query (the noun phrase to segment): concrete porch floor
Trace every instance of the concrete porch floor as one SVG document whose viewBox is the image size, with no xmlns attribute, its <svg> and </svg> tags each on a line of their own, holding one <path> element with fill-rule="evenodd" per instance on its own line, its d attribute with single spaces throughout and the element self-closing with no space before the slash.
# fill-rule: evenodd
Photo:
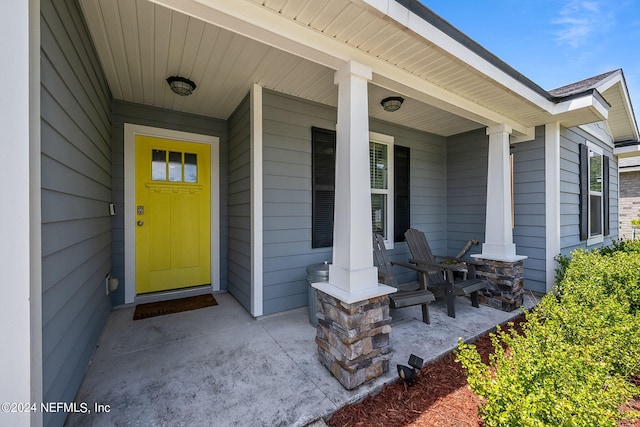
<svg viewBox="0 0 640 427">
<path fill-rule="evenodd" d="M 91 414 L 71 413 L 65 426 L 304 426 L 331 413 L 342 406 L 359 400 L 397 379 L 396 364 L 406 364 L 411 353 L 421 357 L 427 362 L 438 358 L 455 348 L 459 337 L 471 339 L 520 314 L 520 310 L 507 313 L 485 306 L 473 308 L 467 298 L 456 298 L 456 319 L 447 317 L 444 300 L 430 304 L 431 325 L 422 324 L 420 306 L 391 311 L 392 321 L 391 343 L 393 350 L 389 373 L 352 391 L 347 391 L 318 360 L 314 327 L 309 324 L 307 307 L 255 319 L 228 293 L 216 293 L 217 306 L 141 320 L 132 321 L 134 306 L 116 309 L 112 312 L 76 398 L 76 403 L 87 403 Z M 94 404 L 109 405 L 109 412 L 95 413 Z M 536 299 L 533 295 L 525 295 L 525 307 L 531 307 Z"/>
</svg>

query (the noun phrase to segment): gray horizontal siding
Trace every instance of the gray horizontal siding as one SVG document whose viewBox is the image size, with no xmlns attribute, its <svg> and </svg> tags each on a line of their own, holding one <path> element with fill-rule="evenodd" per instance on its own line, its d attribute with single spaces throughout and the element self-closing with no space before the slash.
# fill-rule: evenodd
<svg viewBox="0 0 640 427">
<path fill-rule="evenodd" d="M 331 259 L 331 248 L 311 249 L 311 126 L 334 129 L 336 117 L 335 109 L 265 90 L 263 96 L 263 279 L 264 315 L 306 305 L 308 301 L 308 285 L 306 279 L 306 266 Z"/>
<path fill-rule="evenodd" d="M 112 189 L 109 103 L 110 95 L 78 6 L 74 0 L 42 0 L 41 5 L 41 78 L 42 260 L 43 398 L 45 402 L 72 401 L 76 393 L 110 310 L 110 302 L 105 294 L 104 279 L 111 269 L 111 222 L 108 209 Z M 49 414 L 44 414 L 44 426 L 63 425 L 66 413 Z"/>
<path fill-rule="evenodd" d="M 536 128 L 536 136 L 534 140 L 513 145 L 512 151 L 514 158 L 513 174 L 514 184 L 514 223 L 513 236 L 517 254 L 529 257 L 524 262 L 524 280 L 525 288 L 538 292 L 546 292 L 546 230 L 545 173 L 544 127 Z"/>
<path fill-rule="evenodd" d="M 249 311 L 251 311 L 251 204 L 250 178 L 251 170 L 250 145 L 250 104 L 248 96 L 243 101 L 229 118 L 229 189 L 228 204 L 229 208 L 228 253 L 228 266 L 229 270 L 228 287 L 229 292 Z"/>
<path fill-rule="evenodd" d="M 334 129 L 336 117 L 335 109 L 268 91 L 264 91 L 263 197 L 264 233 L 264 314 L 306 305 L 308 301 L 308 289 L 306 267 L 313 264 L 331 260 L 332 248 L 311 249 L 311 219 L 312 205 L 311 182 L 311 126 Z M 409 147 L 411 151 L 410 189 L 411 193 L 411 222 L 413 226 L 429 233 L 437 249 L 445 247 L 446 210 L 444 138 L 429 135 L 379 121 L 371 121 L 370 126 L 371 131 L 395 136 L 395 144 Z M 409 257 L 406 243 L 399 243 L 391 253 L 393 259 L 406 261 Z M 415 273 L 398 271 L 400 281 L 414 280 Z"/>
<path fill-rule="evenodd" d="M 586 140 L 596 144 L 603 149 L 603 154 L 609 157 L 609 172 L 610 191 L 609 195 L 610 207 L 609 223 L 610 227 L 610 235 L 605 237 L 603 243 L 588 248 L 610 245 L 613 241 L 618 239 L 618 195 L 619 191 L 617 163 L 610 146 L 599 140 L 582 129 L 575 128 L 561 128 L 561 163 L 561 181 L 560 185 L 561 197 L 561 253 L 565 255 L 578 248 L 587 248 L 586 241 L 580 241 L 579 224 L 579 159 L 578 148 L 580 144 L 584 144 Z"/>
<path fill-rule="evenodd" d="M 446 229 L 447 233 L 446 255 L 455 255 L 469 240 L 473 239 L 484 242 L 486 207 L 486 195 L 488 148 L 488 138 L 483 128 L 482 129 L 450 137 L 447 140 L 447 205 L 448 221 Z M 467 255 L 481 252 L 481 246 L 472 246 Z"/>
<path fill-rule="evenodd" d="M 220 180 L 219 184 L 220 230 L 220 289 L 227 289 L 228 276 L 227 256 L 228 222 L 227 197 L 227 122 L 223 120 L 201 116 L 121 101 L 112 101 L 111 108 L 112 181 L 112 200 L 115 205 L 116 216 L 111 217 L 113 233 L 112 256 L 113 261 L 112 274 L 119 278 L 120 284 L 116 292 L 112 293 L 112 304 L 117 305 L 123 304 L 125 300 L 124 293 L 125 286 L 124 269 L 125 256 L 124 249 L 124 213 L 125 209 L 124 202 L 124 124 L 127 123 L 193 133 L 218 137 L 220 142 L 219 149 L 219 164 Z"/>
</svg>

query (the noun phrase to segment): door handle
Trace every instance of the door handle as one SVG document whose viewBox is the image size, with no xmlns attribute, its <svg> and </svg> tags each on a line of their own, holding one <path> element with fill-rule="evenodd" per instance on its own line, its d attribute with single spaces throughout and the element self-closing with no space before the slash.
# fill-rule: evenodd
<svg viewBox="0 0 640 427">
<path fill-rule="evenodd" d="M 138 222 L 137 220 L 137 225 L 140 226 L 141 226 L 145 223 L 141 220 L 139 220 Z"/>
</svg>

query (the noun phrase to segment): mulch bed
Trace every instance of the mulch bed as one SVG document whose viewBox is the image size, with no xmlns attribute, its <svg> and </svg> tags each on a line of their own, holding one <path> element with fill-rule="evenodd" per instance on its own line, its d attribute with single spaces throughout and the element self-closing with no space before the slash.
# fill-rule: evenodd
<svg viewBox="0 0 640 427">
<path fill-rule="evenodd" d="M 415 427 L 438 426 L 473 427 L 485 425 L 478 415 L 480 400 L 467 385 L 466 374 L 460 363 L 456 362 L 454 354 L 448 354 L 442 358 L 423 367 L 413 385 L 409 387 L 403 382 L 384 386 L 378 394 L 368 396 L 361 402 L 343 407 L 334 413 L 326 422 L 329 427 L 349 427 L 364 426 L 378 427 L 410 426 Z M 485 335 L 474 342 L 485 364 L 493 350 L 489 335 Z M 640 411 L 640 395 L 626 407 Z M 640 420 L 633 422 L 620 422 L 619 427 L 640 427 Z M 514 320 L 514 327 L 520 330 L 519 325 L 525 320 L 523 315 Z M 633 380 L 640 384 L 640 377 Z"/>
</svg>

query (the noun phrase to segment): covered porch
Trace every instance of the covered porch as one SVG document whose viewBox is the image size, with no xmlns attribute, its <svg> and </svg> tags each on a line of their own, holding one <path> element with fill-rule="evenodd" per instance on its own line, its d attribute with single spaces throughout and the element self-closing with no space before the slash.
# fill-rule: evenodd
<svg viewBox="0 0 640 427">
<path fill-rule="evenodd" d="M 444 301 L 431 304 L 431 326 L 422 323 L 420 307 L 392 310 L 391 369 L 382 376 L 351 391 L 346 390 L 319 361 L 314 340 L 316 330 L 309 322 L 306 307 L 254 319 L 229 293 L 216 293 L 217 306 L 186 312 L 133 321 L 133 305 L 112 311 L 75 401 L 79 405 L 85 402 L 91 410 L 91 414 L 71 413 L 65 426 L 160 425 L 185 426 L 226 425 L 279 425 L 302 426 L 329 415 L 343 405 L 357 401 L 378 390 L 385 384 L 397 380 L 395 364 L 406 364 L 410 354 L 416 354 L 427 362 L 437 359 L 456 347 L 458 339 L 470 340 L 519 315 L 520 309 L 509 313 L 486 306 L 476 310 L 466 298 L 458 298 L 456 319 L 448 317 Z M 108 405 L 109 412 L 95 413 L 94 404 Z M 536 298 L 528 292 L 524 303 L 531 308 Z"/>
<path fill-rule="evenodd" d="M 357 304 L 384 298 L 397 290 L 380 284 L 372 258 L 372 230 L 381 230 L 393 258 L 408 259 L 401 228 L 413 227 L 425 232 L 438 254 L 459 250 L 458 240 L 475 239 L 482 243 L 472 255 L 489 262 L 517 263 L 528 257 L 514 237 L 516 202 L 514 196 L 510 151 L 515 143 L 534 150 L 539 161 L 546 145 L 556 146 L 561 126 L 601 119 L 606 111 L 599 100 L 585 94 L 584 103 L 556 104 L 545 91 L 518 76 L 507 64 L 495 64 L 490 54 L 478 46 L 466 47 L 461 33 L 441 21 L 433 22 L 434 14 L 418 4 L 396 10 L 400 3 L 390 1 L 388 10 L 376 3 L 340 2 L 345 9 L 320 7 L 315 2 L 260 2 L 138 1 L 131 3 L 79 1 L 113 98 L 112 110 L 123 109 L 111 137 L 114 168 L 113 193 L 122 203 L 116 203 L 113 239 L 125 247 L 113 255 L 112 274 L 121 278 L 121 288 L 112 295 L 114 305 L 136 303 L 142 293 L 139 288 L 139 230 L 160 229 L 144 216 L 144 203 L 135 200 L 144 191 L 130 191 L 138 182 L 137 136 L 151 131 L 145 129 L 130 136 L 126 126 L 150 121 L 155 129 L 166 127 L 158 117 L 197 115 L 197 122 L 218 123 L 212 133 L 220 140 L 219 157 L 212 156 L 211 221 L 211 291 L 227 290 L 255 319 L 307 304 L 306 266 L 328 260 L 330 280 L 313 286 L 342 304 Z M 541 244 L 547 218 L 543 199 L 538 198 L 533 236 L 526 235 L 537 257 L 537 285 L 542 293 L 552 285 L 546 263 L 554 246 Z M 400 188 L 393 179 L 395 148 L 405 148 L 408 160 L 405 166 L 405 200 L 397 199 Z M 328 167 L 318 168 L 316 128 L 333 136 L 334 157 L 323 159 Z M 172 94 L 166 83 L 169 75 L 192 80 L 190 97 Z M 387 109 L 380 101 L 389 97 L 400 100 L 400 109 Z M 535 191 L 539 197 L 546 176 L 536 171 Z M 316 237 L 322 229 L 332 238 L 318 244 Z M 381 189 L 373 186 L 375 172 L 381 170 Z M 379 147 L 380 159 L 372 162 L 372 146 Z M 325 229 L 315 220 L 331 216 Z M 322 197 L 329 201 L 325 210 L 317 208 Z M 433 30 L 438 35 L 431 40 L 424 36 Z M 528 217 L 519 225 L 530 226 Z"/>
<path fill-rule="evenodd" d="M 581 102 L 555 103 L 547 93 L 478 46 L 467 46 L 465 36 L 419 4 L 396 2 L 338 2 L 341 7 L 325 7 L 312 2 L 258 2 L 138 1 L 130 3 L 79 1 L 113 100 L 111 114 L 117 116 L 111 137 L 114 168 L 112 193 L 115 203 L 112 274 L 120 279 L 120 287 L 111 298 L 114 305 L 134 302 L 137 296 L 135 243 L 136 215 L 133 193 L 132 142 L 120 136 L 120 126 L 130 123 L 210 132 L 220 139 L 218 199 L 212 193 L 212 208 L 220 213 L 212 222 L 211 291 L 228 290 L 255 317 L 306 305 L 305 267 L 314 263 L 331 260 L 331 282 L 325 290 L 348 301 L 391 292 L 379 287 L 371 258 L 372 202 L 369 181 L 369 147 L 373 133 L 387 145 L 389 158 L 395 145 L 410 150 L 403 224 L 425 231 L 437 254 L 454 254 L 470 238 L 481 242 L 473 254 L 483 259 L 512 262 L 528 258 L 526 287 L 545 293 L 553 284 L 553 257 L 559 252 L 555 240 L 544 245 L 544 234 L 557 232 L 557 215 L 547 215 L 544 182 L 551 169 L 540 164 L 546 146 L 556 147 L 561 127 L 603 118 L 603 106 L 589 95 Z M 328 245 L 315 246 L 316 191 L 313 164 L 313 127 L 336 132 L 335 183 L 335 240 Z M 533 151 L 537 163 L 521 171 L 525 175 L 535 168 L 536 176 L 532 192 L 528 176 L 521 179 L 529 192 L 524 197 L 511 187 L 510 146 L 516 151 Z M 379 196 L 389 225 L 385 236 L 395 257 L 406 258 L 406 247 L 394 235 L 393 223 L 395 190 L 391 185 Z M 165 79 L 172 74 L 188 78 L 197 85 L 191 96 L 181 97 L 171 93 Z M 380 103 L 388 97 L 404 99 L 399 111 L 387 111 Z"/>
</svg>

